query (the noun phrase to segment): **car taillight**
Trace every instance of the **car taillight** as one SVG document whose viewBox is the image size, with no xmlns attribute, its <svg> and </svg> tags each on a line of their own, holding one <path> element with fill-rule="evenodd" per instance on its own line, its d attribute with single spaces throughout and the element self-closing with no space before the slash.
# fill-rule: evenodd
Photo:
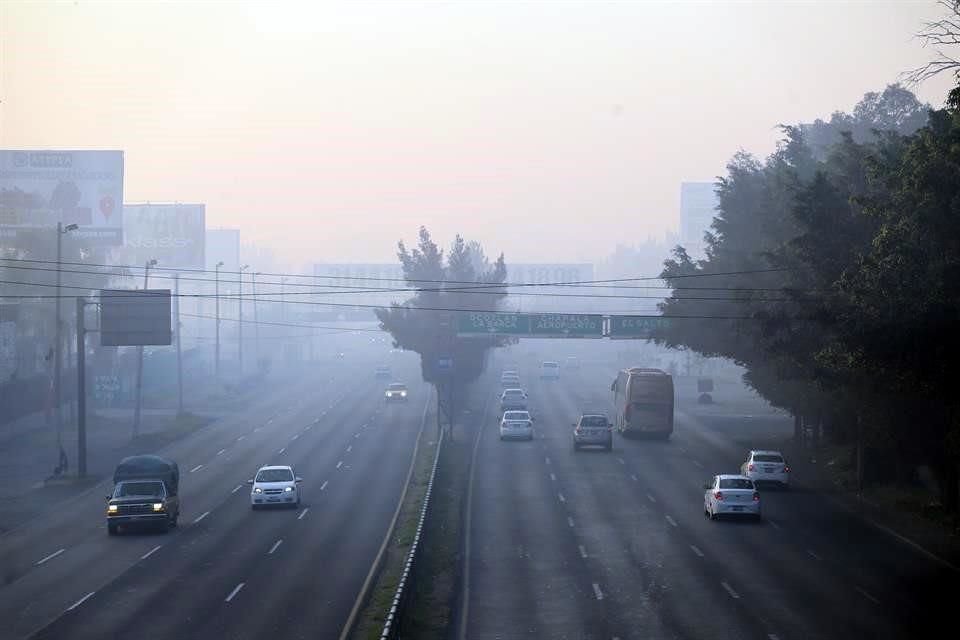
<svg viewBox="0 0 960 640">
<path fill-rule="evenodd" d="M 753 471 L 755 470 L 755 466 L 753 464 L 749 464 L 748 467 L 748 471 Z"/>
<path fill-rule="evenodd" d="M 758 492 L 754 492 L 753 496 L 753 500 L 755 501 L 759 501 L 760 499 L 760 495 Z"/>
<path fill-rule="evenodd" d="M 579 426 L 575 428 L 575 432 L 578 436 L 579 435 L 582 433 L 582 429 Z"/>
<path fill-rule="evenodd" d="M 723 495 L 721 491 L 716 491 L 714 494 L 714 498 L 719 501 L 723 501 Z"/>
</svg>

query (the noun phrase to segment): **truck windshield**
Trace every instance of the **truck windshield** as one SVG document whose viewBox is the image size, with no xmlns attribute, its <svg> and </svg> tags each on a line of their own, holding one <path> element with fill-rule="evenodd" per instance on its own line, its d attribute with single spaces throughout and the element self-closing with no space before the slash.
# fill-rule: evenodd
<svg viewBox="0 0 960 640">
<path fill-rule="evenodd" d="M 147 482 L 124 482 L 118 485 L 114 493 L 114 497 L 141 496 L 160 497 L 164 496 L 163 483 L 158 481 L 151 481 Z"/>
</svg>

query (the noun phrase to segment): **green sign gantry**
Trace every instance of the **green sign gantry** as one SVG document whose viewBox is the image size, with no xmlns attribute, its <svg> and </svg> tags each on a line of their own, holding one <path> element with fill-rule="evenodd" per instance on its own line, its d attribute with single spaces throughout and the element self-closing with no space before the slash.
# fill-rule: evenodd
<svg viewBox="0 0 960 640">
<path fill-rule="evenodd" d="M 609 329 L 607 334 L 611 339 L 624 338 L 649 338 L 656 334 L 667 329 L 669 325 L 669 318 L 645 316 L 609 316 Z"/>
</svg>

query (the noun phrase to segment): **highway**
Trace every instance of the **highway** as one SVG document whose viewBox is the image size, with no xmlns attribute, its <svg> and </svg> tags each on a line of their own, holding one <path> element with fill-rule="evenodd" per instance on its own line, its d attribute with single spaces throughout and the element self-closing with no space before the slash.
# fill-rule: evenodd
<svg viewBox="0 0 960 640">
<path fill-rule="evenodd" d="M 490 381 L 487 410 L 476 451 L 458 637 L 473 640 L 524 638 L 587 639 L 667 638 L 740 639 L 915 638 L 938 627 L 947 628 L 950 591 L 943 587 L 955 571 L 863 520 L 830 498 L 803 486 L 801 477 L 790 491 L 763 490 L 764 522 L 711 521 L 703 516 L 703 483 L 717 473 L 737 473 L 747 449 L 792 432 L 789 419 L 696 410 L 678 412 L 674 437 L 668 442 L 614 439 L 614 451 L 572 451 L 571 426 L 582 410 L 611 410 L 608 391 L 616 369 L 587 361 L 579 371 L 566 372 L 560 382 L 541 382 L 530 368 L 520 370 L 536 422 L 534 442 L 499 441 L 494 418 L 498 388 Z"/>
<path fill-rule="evenodd" d="M 34 521 L 26 522 L 0 539 L 0 556 L 5 562 L 5 582 L 0 589 L 0 638 L 98 639 L 107 638 L 294 638 L 339 637 L 388 529 L 405 480 L 431 391 L 419 379 L 417 359 L 402 360 L 406 366 L 394 366 L 394 376 L 411 386 L 410 402 L 386 406 L 382 397 L 386 381 L 374 378 L 374 359 L 324 369 L 286 390 L 257 400 L 240 418 L 222 420 L 158 452 L 178 462 L 181 472 L 181 526 L 168 533 L 132 533 L 108 538 L 104 521 L 104 497 L 110 485 L 102 485 Z M 303 502 L 299 509 L 251 511 L 247 481 L 260 465 L 289 463 L 303 479 Z"/>
</svg>

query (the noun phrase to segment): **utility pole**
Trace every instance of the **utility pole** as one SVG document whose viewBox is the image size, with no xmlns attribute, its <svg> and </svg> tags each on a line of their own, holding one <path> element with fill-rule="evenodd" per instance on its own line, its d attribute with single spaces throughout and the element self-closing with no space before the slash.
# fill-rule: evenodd
<svg viewBox="0 0 960 640">
<path fill-rule="evenodd" d="M 133 438 L 138 437 L 141 421 L 142 389 L 143 365 L 143 357 L 144 347 L 141 345 L 137 347 L 137 372 L 135 394 L 135 407 L 133 425 Z M 148 287 L 148 282 L 149 268 L 157 264 L 157 259 L 151 259 L 145 263 L 144 272 L 144 283 L 143 288 L 145 292 Z"/>
<path fill-rule="evenodd" d="M 77 355 L 78 389 L 77 401 L 78 411 L 78 427 L 77 431 L 78 443 L 78 476 L 84 477 L 87 471 L 86 440 L 86 408 L 85 333 L 84 319 L 85 303 L 84 298 L 76 297 L 76 303 L 77 317 L 76 321 L 77 327 Z"/>
<path fill-rule="evenodd" d="M 253 313 L 254 313 L 255 333 L 255 347 L 256 367 L 260 367 L 260 340 L 258 318 L 258 303 L 256 289 L 256 278 L 257 272 L 252 273 Z"/>
<path fill-rule="evenodd" d="M 62 277 L 61 273 L 62 265 L 62 238 L 65 234 L 78 228 L 77 224 L 64 225 L 58 221 L 57 226 L 56 246 L 57 256 L 56 277 L 55 344 L 54 367 L 54 379 L 53 384 L 54 390 L 55 415 L 57 430 L 57 447 L 62 453 L 62 433 L 63 427 L 62 404 L 62 350 L 63 346 L 61 308 L 61 287 Z"/>
<path fill-rule="evenodd" d="M 219 289 L 219 275 L 220 267 L 224 265 L 222 260 L 215 265 L 216 276 L 215 277 L 215 365 L 215 377 L 219 382 L 220 376 L 220 322 Z"/>
<path fill-rule="evenodd" d="M 238 347 L 239 371 L 242 377 L 244 371 L 243 362 L 243 291 L 242 293 L 243 275 L 244 271 L 249 268 L 249 264 L 241 265 L 239 272 L 239 286 L 238 301 L 239 306 Z"/>
<path fill-rule="evenodd" d="M 174 274 L 174 291 L 175 293 L 174 304 L 176 339 L 177 372 L 178 388 L 178 417 L 184 413 L 183 392 L 182 359 L 182 343 L 180 313 L 179 278 L 179 273 Z"/>
</svg>

